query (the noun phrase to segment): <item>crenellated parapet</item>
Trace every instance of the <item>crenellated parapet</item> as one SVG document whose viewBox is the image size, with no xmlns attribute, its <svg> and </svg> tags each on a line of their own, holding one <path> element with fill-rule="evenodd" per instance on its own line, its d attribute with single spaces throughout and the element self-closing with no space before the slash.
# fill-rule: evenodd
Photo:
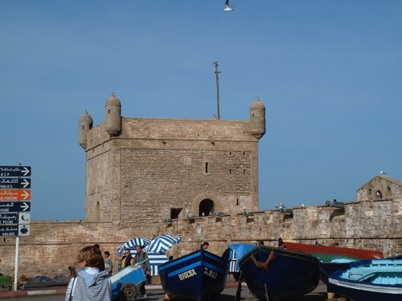
<svg viewBox="0 0 402 301">
<path fill-rule="evenodd" d="M 258 142 L 265 132 L 265 107 L 259 99 L 253 102 L 250 107 L 250 120 L 195 120 L 121 117 L 121 101 L 114 94 L 105 102 L 106 121 L 94 127 L 92 119 L 87 112 L 80 119 L 80 129 L 79 144 L 85 149 L 86 161 L 86 220 L 93 222 L 134 223 L 133 228 L 147 223 L 153 234 L 157 231 L 153 221 L 165 218 L 184 218 L 188 212 L 196 216 L 207 216 L 216 211 L 221 211 L 227 214 L 234 214 L 245 209 L 253 211 L 258 210 Z"/>
</svg>

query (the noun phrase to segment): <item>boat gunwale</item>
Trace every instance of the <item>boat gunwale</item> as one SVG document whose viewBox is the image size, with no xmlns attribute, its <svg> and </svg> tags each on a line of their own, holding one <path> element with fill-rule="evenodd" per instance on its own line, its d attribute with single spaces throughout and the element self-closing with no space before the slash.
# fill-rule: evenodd
<svg viewBox="0 0 402 301">
<path fill-rule="evenodd" d="M 360 281 L 350 279 L 346 279 L 338 277 L 332 277 L 332 274 L 329 278 L 329 283 L 334 286 L 339 286 L 345 288 L 351 289 L 354 291 L 362 290 L 368 292 L 382 293 L 393 294 L 401 294 L 402 284 L 385 284 L 367 283 L 363 283 Z"/>
<path fill-rule="evenodd" d="M 276 247 L 272 246 L 256 246 L 256 247 L 243 255 L 238 261 L 239 266 L 241 266 L 243 261 L 247 259 L 249 256 L 249 254 L 255 255 L 259 253 L 263 250 L 267 251 L 266 253 L 274 252 L 274 254 L 280 254 L 281 256 L 290 257 L 296 257 L 304 260 L 313 262 L 319 265 L 320 260 L 316 257 L 310 254 L 299 251 L 290 250 Z"/>
<path fill-rule="evenodd" d="M 364 249 L 351 248 L 347 247 L 333 246 L 318 245 L 298 243 L 292 242 L 285 242 L 284 244 L 286 248 L 293 251 L 294 250 L 302 248 L 305 249 L 301 252 L 312 254 L 316 254 L 313 256 L 318 256 L 318 254 L 327 255 L 339 255 L 345 257 L 360 259 L 368 259 L 368 253 L 372 259 L 380 259 L 384 258 L 383 252 L 379 251 Z"/>
</svg>

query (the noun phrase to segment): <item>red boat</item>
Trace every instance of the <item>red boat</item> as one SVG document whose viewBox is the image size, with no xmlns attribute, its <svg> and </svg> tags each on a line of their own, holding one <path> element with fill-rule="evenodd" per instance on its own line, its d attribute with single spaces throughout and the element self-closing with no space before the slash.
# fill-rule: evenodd
<svg viewBox="0 0 402 301">
<path fill-rule="evenodd" d="M 342 270 L 347 269 L 352 262 L 367 259 L 379 259 L 383 258 L 383 252 L 364 249 L 359 249 L 334 246 L 327 246 L 316 244 L 303 244 L 299 243 L 285 242 L 284 247 L 289 250 L 298 251 L 312 255 L 320 260 L 320 278 L 324 283 L 328 285 L 328 276 L 338 270 Z"/>
<path fill-rule="evenodd" d="M 286 249 L 294 251 L 298 251 L 310 254 L 318 258 L 323 262 L 330 262 L 335 259 L 349 259 L 353 260 L 372 259 L 379 259 L 383 258 L 383 252 L 364 249 L 360 249 L 350 248 L 335 246 L 327 246 L 316 244 L 303 244 L 299 243 L 285 242 L 284 244 Z"/>
</svg>

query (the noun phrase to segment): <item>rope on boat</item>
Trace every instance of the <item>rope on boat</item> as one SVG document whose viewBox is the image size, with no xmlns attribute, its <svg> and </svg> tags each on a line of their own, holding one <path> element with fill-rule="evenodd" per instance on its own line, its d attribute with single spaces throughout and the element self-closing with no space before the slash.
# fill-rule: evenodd
<svg viewBox="0 0 402 301">
<path fill-rule="evenodd" d="M 319 268 L 328 278 L 329 276 L 328 272 L 327 274 L 326 272 L 320 265 Z"/>
<path fill-rule="evenodd" d="M 268 267 L 270 262 L 274 257 L 274 252 L 272 249 L 266 261 L 264 262 L 257 261 L 253 254 L 251 254 L 250 258 L 256 266 L 258 268 L 260 268 L 266 271 L 268 271 Z M 269 298 L 267 284 L 265 280 L 265 274 L 263 271 L 264 285 L 266 301 L 269 301 Z"/>
<path fill-rule="evenodd" d="M 250 258 L 251 258 L 253 262 L 256 266 L 256 267 L 261 268 L 265 270 L 268 270 L 268 267 L 271 260 L 273 259 L 274 255 L 274 251 L 272 250 L 269 255 L 266 261 L 264 262 L 257 261 L 253 254 L 251 254 Z"/>
</svg>

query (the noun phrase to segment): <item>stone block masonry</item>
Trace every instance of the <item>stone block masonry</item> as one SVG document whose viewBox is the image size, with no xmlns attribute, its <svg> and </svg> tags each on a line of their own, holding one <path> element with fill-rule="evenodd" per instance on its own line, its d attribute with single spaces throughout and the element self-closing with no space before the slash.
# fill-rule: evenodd
<svg viewBox="0 0 402 301">
<path fill-rule="evenodd" d="M 127 222 L 123 224 L 76 221 L 63 222 L 45 221 L 34 221 L 31 225 L 32 237 L 20 237 L 20 255 L 19 272 L 29 277 L 40 275 L 54 276 L 60 274 L 68 274 L 68 266 L 73 264 L 80 248 L 97 243 L 101 245 L 102 250 L 110 250 L 116 266 L 116 248 L 132 237 L 141 236 L 152 238 L 155 233 L 174 233 L 183 235 L 183 243 L 173 248 L 171 252 L 176 257 L 195 251 L 205 239 L 210 242 L 210 250 L 217 254 L 222 254 L 229 244 L 237 242 L 252 243 L 262 240 L 267 244 L 276 245 L 277 238 L 281 237 L 285 240 L 306 243 L 319 243 L 327 245 L 337 242 L 342 246 L 383 251 L 386 257 L 402 253 L 401 213 L 394 208 L 402 208 L 402 199 L 395 200 L 365 201 L 346 203 L 344 208 L 317 206 L 293 208 L 293 214 L 285 213 L 280 210 L 258 211 L 248 215 L 242 213 L 199 217 L 193 219 L 181 218 L 172 221 L 154 220 L 155 226 L 138 228 Z M 15 238 L 2 238 L 0 245 L 0 273 L 14 275 Z"/>
<path fill-rule="evenodd" d="M 68 266 L 73 264 L 80 249 L 87 245 L 100 244 L 103 251 L 109 250 L 116 264 L 116 248 L 133 237 L 146 237 L 151 239 L 156 235 L 170 233 L 183 235 L 183 243 L 171 249 L 172 256 L 177 257 L 193 251 L 205 240 L 210 242 L 210 251 L 221 255 L 231 242 L 255 243 L 261 240 L 274 245 L 280 236 L 286 241 L 328 244 L 336 242 L 343 246 L 383 251 L 385 255 L 394 255 L 402 252 L 401 246 L 402 182 L 386 176 L 375 177 L 357 191 L 357 200 L 342 206 L 317 206 L 293 208 L 288 210 L 258 211 L 258 143 L 265 133 L 265 107 L 258 98 L 249 107 L 249 121 L 155 119 L 122 117 L 120 100 L 113 94 L 106 102 L 106 121 L 93 128 L 93 119 L 86 111 L 81 117 L 79 123 L 79 145 L 84 149 L 86 157 L 86 221 L 55 222 L 51 221 L 32 221 L 31 226 L 31 236 L 20 238 L 20 273 L 27 276 L 68 274 Z M 15 238 L 7 238 L 0 240 L 0 272 L 4 274 L 14 274 Z"/>
</svg>

